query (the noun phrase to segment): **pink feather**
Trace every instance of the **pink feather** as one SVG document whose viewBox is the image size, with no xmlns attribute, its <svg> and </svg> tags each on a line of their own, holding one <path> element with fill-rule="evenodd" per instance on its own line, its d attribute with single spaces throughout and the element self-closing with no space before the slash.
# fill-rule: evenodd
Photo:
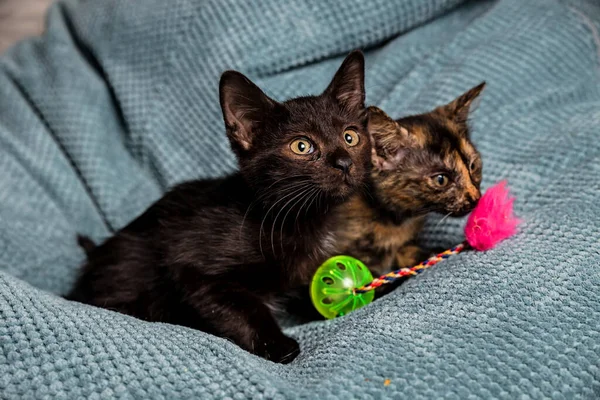
<svg viewBox="0 0 600 400">
<path fill-rule="evenodd" d="M 517 230 L 517 226 L 521 221 L 514 216 L 513 209 L 514 197 L 510 197 L 506 181 L 502 181 L 494 186 L 489 188 L 479 201 L 476 207 L 469 216 L 465 229 L 465 235 L 468 242 L 474 249 L 482 251 L 488 250 L 492 248 L 501 241 L 515 234 Z"/>
</svg>

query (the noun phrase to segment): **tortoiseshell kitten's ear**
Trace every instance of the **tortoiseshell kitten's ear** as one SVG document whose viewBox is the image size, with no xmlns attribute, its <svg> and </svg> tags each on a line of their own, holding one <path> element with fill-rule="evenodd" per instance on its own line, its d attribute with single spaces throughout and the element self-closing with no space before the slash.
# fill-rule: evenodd
<svg viewBox="0 0 600 400">
<path fill-rule="evenodd" d="M 409 132 L 406 128 L 401 126 L 382 110 L 375 106 L 371 106 L 367 109 L 368 113 L 368 131 L 372 138 L 372 163 L 376 171 L 386 171 L 395 169 L 398 164 L 409 149 L 415 145 L 415 140 L 411 137 Z"/>
<path fill-rule="evenodd" d="M 220 101 L 226 128 L 226 132 L 234 151 L 239 156 L 250 149 L 256 136 L 256 132 L 266 116 L 273 112 L 275 108 L 279 105 L 276 101 L 270 98 L 257 86 L 242 74 L 236 71 L 227 71 L 222 74 L 220 81 Z"/>
<path fill-rule="evenodd" d="M 485 87 L 486 82 L 483 82 L 472 88 L 454 100 L 444 106 L 438 107 L 435 111 L 459 124 L 466 124 L 471 109 L 474 102 L 479 96 Z M 469 131 L 465 129 L 463 132 L 467 133 Z"/>
</svg>

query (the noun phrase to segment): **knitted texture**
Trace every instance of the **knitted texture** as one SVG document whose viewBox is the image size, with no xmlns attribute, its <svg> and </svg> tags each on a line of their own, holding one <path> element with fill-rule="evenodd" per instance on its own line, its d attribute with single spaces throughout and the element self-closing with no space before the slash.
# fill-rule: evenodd
<svg viewBox="0 0 600 400">
<path fill-rule="evenodd" d="M 424 0 L 240 1 L 230 0 L 81 0 L 56 4 L 49 13 L 47 32 L 41 37 L 20 43 L 0 59 L 0 398 L 277 398 L 409 398 L 600 398 L 600 137 L 600 10 L 595 0 L 496 1 Z M 464 252 L 413 278 L 386 297 L 343 318 L 287 328 L 286 332 L 299 340 L 302 352 L 294 362 L 283 367 L 250 355 L 223 339 L 182 327 L 141 321 L 124 315 L 63 300 L 84 257 L 74 242 L 76 231 L 101 240 L 137 216 L 169 186 L 186 179 L 221 175 L 236 168 L 224 134 L 217 96 L 218 77 L 224 69 L 241 69 L 276 99 L 321 92 L 348 50 L 367 47 L 366 89 L 368 103 L 378 105 L 395 117 L 424 111 L 453 98 L 484 79 L 488 84 L 472 122 L 473 138 L 484 158 L 484 188 L 506 178 L 515 197 L 515 213 L 524 220 L 519 233 L 488 252 Z M 430 219 L 422 239 L 432 246 L 449 247 L 463 240 L 462 221 Z"/>
</svg>

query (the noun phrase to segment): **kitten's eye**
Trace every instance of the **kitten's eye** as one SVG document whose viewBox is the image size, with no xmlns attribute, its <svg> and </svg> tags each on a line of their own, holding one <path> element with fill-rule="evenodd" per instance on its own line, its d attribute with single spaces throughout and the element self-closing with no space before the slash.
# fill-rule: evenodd
<svg viewBox="0 0 600 400">
<path fill-rule="evenodd" d="M 444 187 L 449 183 L 449 179 L 447 175 L 443 174 L 438 174 L 433 177 L 433 180 L 436 185 L 440 187 Z"/>
<path fill-rule="evenodd" d="M 311 154 L 314 150 L 314 148 L 311 141 L 305 138 L 298 138 L 291 142 L 290 147 L 292 151 L 296 154 L 300 155 L 304 155 Z"/>
<path fill-rule="evenodd" d="M 476 162 L 474 161 L 472 161 L 470 165 L 470 170 L 471 172 L 475 170 L 476 168 Z"/>
<path fill-rule="evenodd" d="M 348 146 L 352 147 L 357 145 L 360 141 L 358 133 L 356 131 L 349 129 L 348 129 L 343 132 L 343 135 L 344 139 Z"/>
</svg>

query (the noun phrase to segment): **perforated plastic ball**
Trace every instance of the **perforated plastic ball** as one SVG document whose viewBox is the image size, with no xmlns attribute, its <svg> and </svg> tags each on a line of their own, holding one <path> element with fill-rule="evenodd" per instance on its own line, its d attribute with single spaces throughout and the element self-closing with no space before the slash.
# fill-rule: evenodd
<svg viewBox="0 0 600 400">
<path fill-rule="evenodd" d="M 314 276 L 311 284 L 310 293 L 313 304 L 320 314 L 329 319 L 348 314 L 348 313 L 372 302 L 374 295 L 373 291 L 357 294 L 353 293 L 353 289 L 361 287 L 371 282 L 373 279 L 372 275 L 368 268 L 360 261 L 350 256 L 336 256 L 329 259 L 319 267 Z"/>
</svg>

